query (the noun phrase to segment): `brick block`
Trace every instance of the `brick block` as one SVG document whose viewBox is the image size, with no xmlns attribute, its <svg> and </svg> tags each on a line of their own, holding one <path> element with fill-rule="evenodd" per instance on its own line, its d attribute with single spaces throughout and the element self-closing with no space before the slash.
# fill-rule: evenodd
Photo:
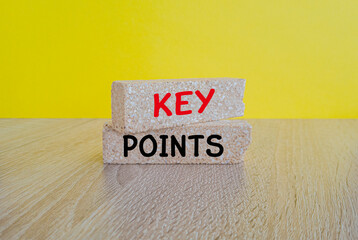
<svg viewBox="0 0 358 240">
<path fill-rule="evenodd" d="M 223 164 L 238 163 L 243 160 L 243 156 L 251 140 L 251 126 L 245 120 L 221 120 L 219 121 L 193 124 L 189 126 L 185 126 L 155 130 L 146 132 L 133 134 L 123 133 L 116 131 L 110 123 L 105 124 L 103 130 L 103 157 L 104 163 L 117 164 L 213 164 Z M 174 136 L 183 151 L 185 147 L 185 155 L 184 157 L 172 138 Z M 202 139 L 197 139 L 199 144 L 195 144 L 196 139 L 192 135 L 202 135 Z M 222 146 L 223 153 L 219 156 L 220 149 L 219 145 Z M 140 145 L 147 156 L 143 155 L 140 150 Z M 127 157 L 125 157 L 125 149 L 127 149 Z M 128 151 L 128 146 L 134 149 Z M 182 143 L 184 137 L 185 144 Z M 125 148 L 125 140 L 127 144 Z M 134 144 L 135 140 L 138 144 Z M 129 140 L 128 136 L 132 137 Z M 124 139 L 126 135 L 127 140 Z"/>
<path fill-rule="evenodd" d="M 120 132 L 134 133 L 143 132 L 154 129 L 159 129 L 187 125 L 194 123 L 214 121 L 227 118 L 244 116 L 244 108 L 243 97 L 245 86 L 245 79 L 223 78 L 207 78 L 205 79 L 188 79 L 166 80 L 152 80 L 144 81 L 140 80 L 130 81 L 115 81 L 112 85 L 112 117 L 113 127 Z M 163 106 L 159 104 L 162 100 L 169 111 L 171 115 L 167 116 L 168 112 L 164 111 L 164 107 L 156 111 L 154 106 Z M 205 108 L 204 102 L 208 103 Z M 166 101 L 162 99 L 168 97 Z M 155 116 L 155 112 L 157 112 L 158 116 Z"/>
</svg>

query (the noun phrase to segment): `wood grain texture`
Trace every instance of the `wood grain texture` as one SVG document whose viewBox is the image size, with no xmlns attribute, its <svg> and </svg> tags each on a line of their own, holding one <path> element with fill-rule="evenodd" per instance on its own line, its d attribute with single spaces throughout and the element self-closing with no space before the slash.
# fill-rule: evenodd
<svg viewBox="0 0 358 240">
<path fill-rule="evenodd" d="M 132 239 L 168 238 L 173 239 L 257 238 L 272 239 L 358 239 L 358 120 L 248 120 L 252 127 L 252 143 L 246 154 L 244 164 L 236 165 L 126 165 L 103 165 L 101 136 L 104 119 L 68 119 L 64 120 L 34 119 L 6 119 L 0 121 L 0 239 L 107 239 L 111 238 Z"/>
</svg>

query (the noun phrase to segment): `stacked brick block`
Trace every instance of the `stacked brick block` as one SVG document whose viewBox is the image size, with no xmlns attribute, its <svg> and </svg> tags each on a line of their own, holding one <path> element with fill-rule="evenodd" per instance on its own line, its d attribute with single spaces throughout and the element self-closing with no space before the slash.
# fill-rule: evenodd
<svg viewBox="0 0 358 240">
<path fill-rule="evenodd" d="M 112 85 L 112 122 L 106 123 L 103 129 L 103 155 L 104 163 L 121 164 L 216 164 L 237 163 L 243 160 L 243 156 L 251 141 L 251 127 L 245 120 L 224 120 L 224 119 L 243 116 L 245 107 L 243 100 L 245 85 L 245 80 L 230 78 L 211 78 L 207 79 L 150 80 L 146 81 L 115 81 Z"/>
</svg>

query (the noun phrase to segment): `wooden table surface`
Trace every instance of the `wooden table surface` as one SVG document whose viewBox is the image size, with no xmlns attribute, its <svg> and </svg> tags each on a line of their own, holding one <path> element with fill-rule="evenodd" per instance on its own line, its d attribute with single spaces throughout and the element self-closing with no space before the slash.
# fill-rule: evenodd
<svg viewBox="0 0 358 240">
<path fill-rule="evenodd" d="M 102 160 L 101 132 L 104 119 L 2 119 L 0 123 L 0 239 L 74 239 L 110 238 L 133 239 L 167 238 L 171 239 L 234 238 L 242 237 L 272 239 L 358 239 L 358 120 L 248 120 L 253 126 L 253 141 L 245 157 L 244 165 L 103 165 Z"/>
</svg>

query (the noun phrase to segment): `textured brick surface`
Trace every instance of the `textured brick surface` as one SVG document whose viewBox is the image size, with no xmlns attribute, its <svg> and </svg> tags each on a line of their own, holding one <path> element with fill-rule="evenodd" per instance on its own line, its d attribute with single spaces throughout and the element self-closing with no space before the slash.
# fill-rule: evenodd
<svg viewBox="0 0 358 240">
<path fill-rule="evenodd" d="M 245 120 L 221 120 L 219 121 L 193 124 L 189 126 L 185 126 L 168 129 L 153 130 L 145 133 L 138 133 L 133 135 L 138 139 L 138 145 L 140 140 L 145 136 L 149 134 L 153 136 L 157 140 L 158 146 L 158 150 L 154 156 L 150 157 L 145 157 L 139 152 L 139 145 L 133 150 L 128 152 L 128 157 L 124 157 L 123 150 L 123 134 L 113 129 L 110 123 L 104 125 L 103 132 L 103 155 L 104 163 L 121 164 L 173 164 L 177 163 L 190 164 L 219 164 L 238 163 L 243 160 L 243 156 L 251 140 L 251 126 Z M 175 136 L 179 143 L 182 135 L 186 135 L 186 156 L 182 157 L 177 150 L 175 158 L 171 156 L 170 139 L 171 134 Z M 213 152 L 217 152 L 217 147 L 211 146 L 207 144 L 207 137 L 213 134 L 217 134 L 221 136 L 222 140 L 214 140 L 220 143 L 224 148 L 223 154 L 219 157 L 210 157 L 206 154 L 206 150 L 210 148 Z M 203 135 L 206 137 L 200 140 L 198 157 L 194 157 L 194 141 L 188 139 L 188 135 Z M 162 147 L 160 135 L 168 135 L 167 143 L 166 141 L 168 157 L 159 157 Z M 145 141 L 144 148 L 146 152 L 150 152 L 153 144 L 149 141 Z"/>
<path fill-rule="evenodd" d="M 207 79 L 188 79 L 166 80 L 155 80 L 143 81 L 139 80 L 133 81 L 115 81 L 112 85 L 112 118 L 113 126 L 117 131 L 132 133 L 142 132 L 154 129 L 158 129 L 186 125 L 199 122 L 206 122 L 235 117 L 243 116 L 244 112 L 244 103 L 242 102 L 245 86 L 245 80 L 241 79 L 225 78 L 211 78 Z M 168 91 L 172 95 L 167 101 L 165 105 L 172 111 L 173 115 L 169 116 L 161 109 L 158 117 L 154 117 L 154 94 L 158 93 L 160 101 Z M 176 115 L 175 110 L 176 102 L 175 93 L 184 91 L 193 91 L 193 95 L 187 96 L 183 96 L 181 100 L 188 101 L 188 105 L 183 105 L 181 110 L 192 110 L 192 113 L 188 115 Z M 216 90 L 206 109 L 201 113 L 197 113 L 203 102 L 195 95 L 195 91 L 199 90 L 206 98 L 211 88 Z"/>
</svg>

